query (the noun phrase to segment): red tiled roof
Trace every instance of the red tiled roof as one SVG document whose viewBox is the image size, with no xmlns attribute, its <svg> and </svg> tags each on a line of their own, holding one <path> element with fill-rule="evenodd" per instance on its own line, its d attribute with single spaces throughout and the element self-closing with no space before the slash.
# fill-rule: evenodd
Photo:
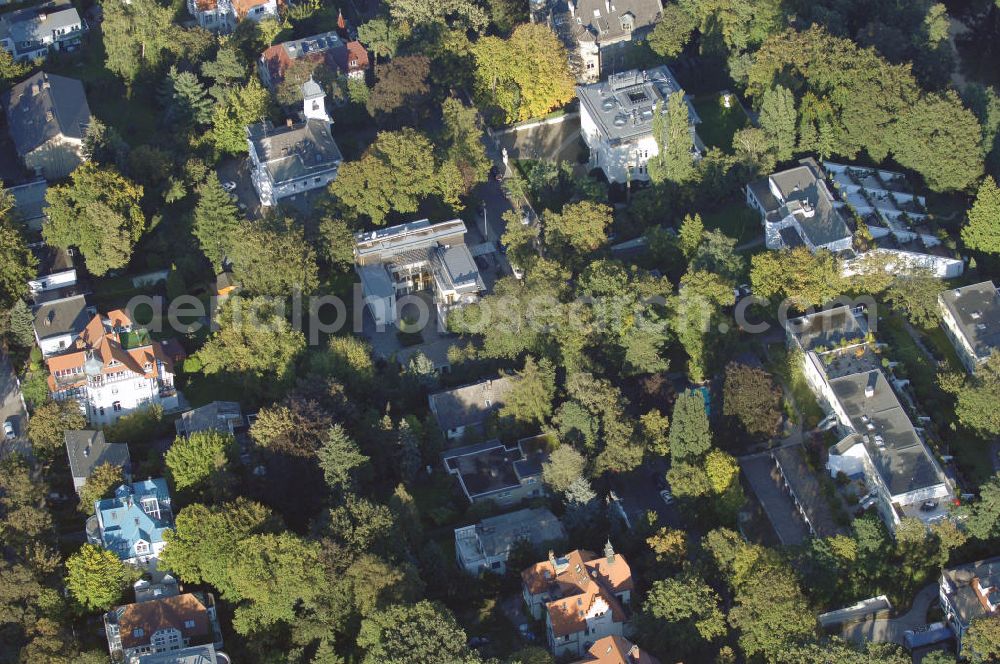
<svg viewBox="0 0 1000 664">
<path fill-rule="evenodd" d="M 588 657 L 573 664 L 660 664 L 660 661 L 643 651 L 626 639 L 620 636 L 608 636 L 598 640 L 588 649 Z"/>
<path fill-rule="evenodd" d="M 158 630 L 174 628 L 180 631 L 184 638 L 200 643 L 210 643 L 212 638 L 208 611 L 200 599 L 192 593 L 179 595 L 132 604 L 122 607 L 118 620 L 120 637 L 124 648 L 128 649 L 142 646 L 148 644 L 153 634 Z"/>
</svg>

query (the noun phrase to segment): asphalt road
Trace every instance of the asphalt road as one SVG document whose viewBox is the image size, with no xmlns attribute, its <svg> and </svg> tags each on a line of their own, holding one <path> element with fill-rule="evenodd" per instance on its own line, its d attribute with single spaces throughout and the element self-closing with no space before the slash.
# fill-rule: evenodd
<svg viewBox="0 0 1000 664">
<path fill-rule="evenodd" d="M 30 452 L 30 445 L 26 439 L 27 416 L 14 371 L 6 355 L 0 355 L 0 423 L 10 418 L 18 438 L 14 441 L 9 441 L 4 438 L 0 444 L 0 456 L 14 450 L 26 453 Z"/>
</svg>

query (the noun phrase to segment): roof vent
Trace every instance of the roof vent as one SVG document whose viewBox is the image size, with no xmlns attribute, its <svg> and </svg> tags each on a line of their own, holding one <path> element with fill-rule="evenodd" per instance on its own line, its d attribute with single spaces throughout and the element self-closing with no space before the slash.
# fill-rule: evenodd
<svg viewBox="0 0 1000 664">
<path fill-rule="evenodd" d="M 970 316 L 973 320 L 977 320 L 981 318 L 982 316 L 982 312 L 978 310 L 971 312 Z"/>
<path fill-rule="evenodd" d="M 614 118 L 613 123 L 616 127 L 623 127 L 627 122 L 627 118 L 624 114 L 619 114 Z"/>
<path fill-rule="evenodd" d="M 613 109 L 615 105 L 615 101 L 610 98 L 603 100 L 602 106 L 604 110 L 609 111 Z"/>
</svg>

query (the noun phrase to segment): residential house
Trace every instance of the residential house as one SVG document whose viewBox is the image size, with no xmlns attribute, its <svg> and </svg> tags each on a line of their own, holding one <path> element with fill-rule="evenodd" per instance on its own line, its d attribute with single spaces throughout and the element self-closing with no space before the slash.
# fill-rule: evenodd
<svg viewBox="0 0 1000 664">
<path fill-rule="evenodd" d="M 53 247 L 40 242 L 28 245 L 37 261 L 36 277 L 28 281 L 29 296 L 35 304 L 42 304 L 49 301 L 60 300 L 80 294 L 77 278 L 77 273 L 73 260 L 73 250 Z"/>
<path fill-rule="evenodd" d="M 27 169 L 49 181 L 66 177 L 85 159 L 83 152 L 83 139 L 91 118 L 83 86 L 79 80 L 43 72 L 38 72 L 0 95 L 0 101 L 5 109 L 8 129 L 18 155 Z"/>
<path fill-rule="evenodd" d="M 5 192 L 13 197 L 15 218 L 26 227 L 30 235 L 40 234 L 43 222 L 47 219 L 46 209 L 47 205 L 46 199 L 47 185 L 45 179 L 39 179 L 32 182 L 7 188 Z"/>
<path fill-rule="evenodd" d="M 514 385 L 514 379 L 507 376 L 484 380 L 476 383 L 442 391 L 429 395 L 429 407 L 440 429 L 448 440 L 460 439 L 465 433 L 466 429 L 473 429 L 482 433 L 484 422 L 505 404 L 506 397 Z"/>
<path fill-rule="evenodd" d="M 881 348 L 875 341 L 863 309 L 842 306 L 787 321 L 786 328 L 790 347 L 802 352 L 802 370 L 807 383 L 828 415 L 826 423 L 838 429 L 842 439 L 829 450 L 827 467 L 833 477 L 841 473 L 864 481 L 871 500 L 891 532 L 895 530 L 902 518 L 913 517 L 928 524 L 948 517 L 949 506 L 954 500 L 953 487 L 929 448 L 911 422 L 881 366 Z"/>
<path fill-rule="evenodd" d="M 822 166 L 811 158 L 803 158 L 798 165 L 749 184 L 746 188 L 746 203 L 760 213 L 767 247 L 773 250 L 803 246 L 814 252 L 823 249 L 840 255 L 844 260 L 843 271 L 847 277 L 869 268 L 869 258 L 878 257 L 887 271 L 925 269 L 942 278 L 952 278 L 961 275 L 964 269 L 963 261 L 943 246 L 940 240 L 925 223 L 924 198 L 913 194 L 903 175 L 895 172 L 824 162 Z"/>
<path fill-rule="evenodd" d="M 593 82 L 623 69 L 628 61 L 631 41 L 645 38 L 661 18 L 663 8 L 661 0 L 530 0 L 531 17 L 534 22 L 547 23 L 562 39 L 571 55 L 571 61 L 580 81 Z"/>
<path fill-rule="evenodd" d="M 987 360 L 994 351 L 1000 350 L 1000 292 L 991 280 L 979 283 L 947 290 L 939 294 L 938 300 L 942 321 L 942 325 L 965 367 L 971 373 Z"/>
<path fill-rule="evenodd" d="M 446 472 L 456 476 L 463 491 L 470 503 L 492 501 L 502 506 L 512 506 L 528 498 L 544 496 L 546 492 L 541 479 L 543 462 L 547 461 L 552 442 L 548 436 L 542 435 L 520 440 L 515 447 L 508 447 L 497 439 L 481 443 L 448 450 L 441 455 Z"/>
<path fill-rule="evenodd" d="M 55 0 L 0 15 L 0 48 L 7 51 L 16 61 L 28 62 L 46 57 L 50 49 L 66 51 L 75 49 L 79 44 L 86 26 L 70 0 Z"/>
<path fill-rule="evenodd" d="M 615 553 L 609 540 L 601 557 L 587 550 L 575 550 L 558 559 L 551 550 L 548 560 L 536 564 L 522 571 L 522 591 L 527 609 L 534 619 L 545 619 L 548 646 L 556 658 L 566 656 L 583 657 L 598 639 L 614 636 L 623 637 L 631 631 L 631 594 L 634 586 L 631 571 L 624 557 Z"/>
<path fill-rule="evenodd" d="M 231 664 L 231 659 L 226 653 L 217 650 L 213 644 L 205 644 L 154 654 L 141 655 L 130 664 Z"/>
<path fill-rule="evenodd" d="M 116 489 L 114 497 L 95 501 L 95 514 L 86 521 L 86 534 L 89 542 L 102 547 L 114 553 L 126 564 L 147 569 L 154 569 L 160 552 L 165 547 L 164 533 L 173 528 L 173 516 L 169 492 L 165 479 L 159 478 L 122 485 Z"/>
<path fill-rule="evenodd" d="M 344 40 L 336 30 L 272 45 L 260 55 L 258 71 L 264 86 L 273 92 L 281 85 L 289 68 L 294 62 L 301 60 L 323 65 L 332 72 L 354 79 L 364 80 L 369 64 L 368 52 L 360 42 Z"/>
<path fill-rule="evenodd" d="M 174 382 L 174 363 L 177 357 L 172 345 L 167 342 L 153 340 L 146 330 L 134 326 L 126 312 L 117 309 L 106 316 L 93 315 L 78 335 L 60 353 L 48 355 L 46 361 L 49 371 L 49 390 L 55 400 L 76 399 L 93 425 L 111 424 L 130 412 L 156 404 L 168 411 L 178 408 L 179 401 Z M 42 305 L 36 314 L 36 336 L 39 336 L 39 317 L 48 305 Z"/>
<path fill-rule="evenodd" d="M 650 159 L 658 155 L 659 148 L 653 132 L 654 116 L 658 108 L 665 115 L 669 96 L 684 93 L 674 75 L 665 64 L 645 71 L 636 69 L 610 75 L 606 81 L 576 87 L 580 103 L 581 134 L 590 151 L 590 168 L 600 168 L 610 182 L 644 181 L 649 179 L 647 165 Z M 687 99 L 690 129 L 694 143 L 692 159 L 697 158 L 705 149 L 694 127 L 702 121 Z"/>
<path fill-rule="evenodd" d="M 75 491 L 79 494 L 86 481 L 98 466 L 109 464 L 122 468 L 125 481 L 131 483 L 131 463 L 127 443 L 107 443 L 103 431 L 85 430 L 67 430 L 63 434 Z"/>
<path fill-rule="evenodd" d="M 621 636 L 609 636 L 597 640 L 588 650 L 584 658 L 572 664 L 660 664 L 659 660 L 655 658 L 647 652 L 641 650 L 638 646 Z"/>
<path fill-rule="evenodd" d="M 484 519 L 479 523 L 455 529 L 455 549 L 457 565 L 466 572 L 475 575 L 485 571 L 503 575 L 506 571 L 506 563 L 514 546 L 523 541 L 537 548 L 566 540 L 567 534 L 561 523 L 547 508 L 533 508 L 520 510 Z"/>
<path fill-rule="evenodd" d="M 266 18 L 278 18 L 278 0 L 187 0 L 187 7 L 189 12 L 195 19 L 200 27 L 215 32 L 226 34 L 232 32 L 240 21 L 247 20 L 258 22 Z"/>
<path fill-rule="evenodd" d="M 939 599 L 946 623 L 955 636 L 958 652 L 961 652 L 963 638 L 973 620 L 991 617 L 996 620 L 1000 606 L 1000 556 L 943 570 L 939 582 Z"/>
<path fill-rule="evenodd" d="M 222 433 L 234 434 L 235 430 L 246 425 L 239 403 L 227 401 L 214 401 L 201 407 L 184 412 L 175 422 L 175 428 L 178 436 L 189 437 L 194 433 L 206 431 L 216 431 Z"/>
<path fill-rule="evenodd" d="M 477 301 L 486 289 L 473 256 L 465 242 L 466 224 L 460 219 L 432 224 L 426 219 L 358 234 L 355 238 L 355 268 L 361 280 L 365 305 L 378 326 L 395 325 L 398 318 L 397 298 L 429 289 L 432 293 L 439 321 L 443 326 L 449 311 Z"/>
<path fill-rule="evenodd" d="M 72 295 L 67 297 L 46 301 L 33 307 L 35 338 L 44 358 L 47 358 L 70 349 L 78 337 L 82 334 L 93 314 L 87 305 L 84 295 Z"/>
<path fill-rule="evenodd" d="M 246 127 L 251 165 L 251 179 L 263 206 L 272 206 L 282 199 L 323 187 L 335 179 L 343 158 L 330 130 L 332 123 L 325 109 L 325 94 L 316 82 L 311 79 L 303 85 L 303 122 L 295 123 L 290 120 L 282 127 L 275 127 L 267 121 Z"/>
<path fill-rule="evenodd" d="M 105 631 L 112 660 L 126 664 L 173 663 L 211 664 L 217 662 L 229 663 L 229 657 L 217 651 L 223 644 L 214 599 L 211 594 L 195 593 L 181 593 L 176 580 L 167 574 L 159 584 L 142 581 L 136 584 L 136 603 L 115 607 L 104 615 Z"/>
</svg>

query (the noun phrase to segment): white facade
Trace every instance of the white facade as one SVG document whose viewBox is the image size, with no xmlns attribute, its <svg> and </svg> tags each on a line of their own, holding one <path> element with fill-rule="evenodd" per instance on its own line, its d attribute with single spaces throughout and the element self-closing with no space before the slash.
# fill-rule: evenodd
<svg viewBox="0 0 1000 664">
<path fill-rule="evenodd" d="M 76 9 L 68 2 L 61 4 L 53 2 L 36 7 L 24 9 L 0 16 L 0 48 L 7 51 L 16 61 L 27 62 L 45 58 L 51 50 L 68 50 L 79 44 L 85 26 Z"/>
<path fill-rule="evenodd" d="M 187 0 L 187 7 L 189 12 L 196 20 L 199 26 L 210 31 L 226 34 L 232 32 L 241 20 L 246 19 L 258 22 L 266 18 L 278 18 L 278 8 L 276 0 L 258 0 L 251 2 L 236 0 Z"/>
<path fill-rule="evenodd" d="M 631 70 L 610 76 L 607 81 L 577 87 L 577 95 L 580 101 L 581 135 L 590 150 L 590 168 L 601 168 L 610 182 L 647 181 L 649 177 L 647 168 L 649 160 L 658 155 L 658 145 L 653 133 L 653 122 L 656 109 L 665 114 L 667 101 L 672 94 L 684 94 L 679 84 L 668 67 L 662 65 L 648 70 Z M 705 148 L 694 128 L 701 121 L 687 97 L 689 126 L 693 142 L 692 159 L 697 159 Z"/>
</svg>

